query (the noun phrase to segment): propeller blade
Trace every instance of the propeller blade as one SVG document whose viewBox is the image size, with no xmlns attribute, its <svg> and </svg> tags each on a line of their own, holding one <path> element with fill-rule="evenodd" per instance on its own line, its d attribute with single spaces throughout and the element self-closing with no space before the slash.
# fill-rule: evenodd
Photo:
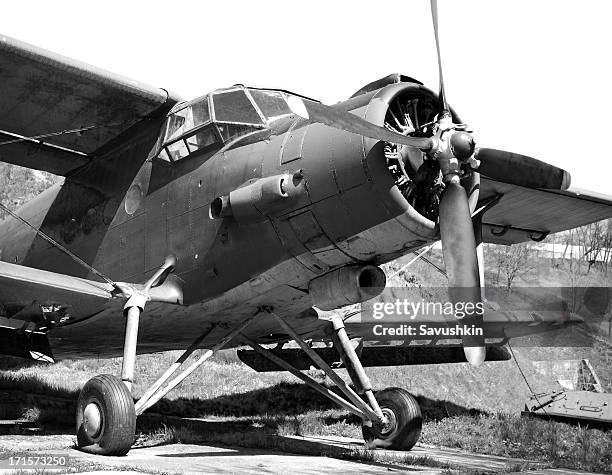
<svg viewBox="0 0 612 475">
<path fill-rule="evenodd" d="M 465 337 L 463 342 L 464 348 L 464 353 L 468 362 L 473 366 L 479 366 L 485 361 L 486 357 L 486 350 L 483 338 L 482 345 L 478 346 L 468 346 L 473 343 L 469 342 L 468 341 L 466 345 Z"/>
<path fill-rule="evenodd" d="M 443 78 L 443 71 L 439 38 L 438 29 L 438 17 L 437 0 L 430 0 L 432 19 L 436 47 L 439 71 L 439 81 L 440 85 L 439 90 L 439 98 L 442 104 L 443 110 L 449 110 L 447 105 L 444 85 Z"/>
<path fill-rule="evenodd" d="M 477 305 L 481 301 L 480 281 L 475 239 L 468 199 L 465 189 L 458 183 L 449 181 L 440 201 L 439 213 L 440 231 L 443 255 L 448 279 L 449 296 L 454 305 L 458 303 Z M 466 358 L 472 365 L 477 366 L 485 360 L 485 347 L 484 336 L 468 336 L 463 336 L 463 344 Z M 468 327 L 472 325 L 482 330 L 483 319 L 481 314 L 462 317 L 461 322 Z"/>
<path fill-rule="evenodd" d="M 481 174 L 496 181 L 531 188 L 540 188 L 560 190 L 567 190 L 571 182 L 570 174 L 562 169 L 537 159 L 511 152 L 487 148 L 480 148 L 477 152 L 475 158 L 481 162 L 477 170 Z"/>
<path fill-rule="evenodd" d="M 305 119 L 315 122 L 321 123 L 334 128 L 382 141 L 410 146 L 426 152 L 430 150 L 433 146 L 433 141 L 428 138 L 418 138 L 405 136 L 374 124 L 360 117 L 345 111 L 325 105 L 321 103 L 303 98 L 293 95 L 287 94 L 287 102 L 293 113 Z"/>
</svg>

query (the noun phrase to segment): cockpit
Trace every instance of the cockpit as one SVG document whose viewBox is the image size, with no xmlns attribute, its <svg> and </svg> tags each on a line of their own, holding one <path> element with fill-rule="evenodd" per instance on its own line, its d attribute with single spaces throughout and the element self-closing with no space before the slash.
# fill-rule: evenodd
<svg viewBox="0 0 612 475">
<path fill-rule="evenodd" d="M 221 89 L 191 101 L 179 104 L 171 112 L 164 123 L 158 142 L 157 155 L 160 159 L 170 162 L 181 160 L 191 155 L 214 152 L 235 139 L 254 132 L 267 129 L 272 122 L 292 114 L 284 93 L 280 91 L 235 86 L 227 89 Z"/>
</svg>

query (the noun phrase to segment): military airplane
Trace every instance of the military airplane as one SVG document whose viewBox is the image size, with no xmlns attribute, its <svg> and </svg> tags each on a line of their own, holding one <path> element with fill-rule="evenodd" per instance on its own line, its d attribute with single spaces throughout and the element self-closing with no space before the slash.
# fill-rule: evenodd
<svg viewBox="0 0 612 475">
<path fill-rule="evenodd" d="M 532 240 L 612 216 L 612 198 L 571 188 L 568 172 L 528 156 L 476 146 L 470 130 L 446 102 L 440 61 L 440 90 L 437 94 L 409 76 L 394 74 L 367 84 L 348 99 L 333 106 L 287 91 L 234 85 L 185 102 L 167 90 L 151 87 L 4 36 L 0 38 L 0 159 L 5 162 L 61 175 L 65 179 L 13 212 L 0 224 L 0 353 L 43 359 L 123 356 L 121 376 L 99 375 L 88 381 L 80 393 L 76 418 L 78 447 L 93 454 L 120 455 L 128 452 L 134 440 L 136 418 L 219 349 L 244 346 L 293 374 L 362 419 L 367 446 L 409 450 L 417 441 L 422 427 L 418 401 L 403 389 L 389 388 L 375 394 L 338 309 L 365 301 L 383 292 L 386 277 L 380 265 L 441 240 L 451 298 L 477 302 L 481 300 L 482 260 L 478 258 L 482 243 L 509 244 Z M 135 404 L 131 394 L 136 354 L 181 349 L 185 352 Z M 281 345 L 292 340 L 338 387 L 333 392 L 293 366 Z M 354 384 L 348 385 L 309 343 L 313 338 L 332 342 Z M 477 365 L 487 357 L 484 337 L 465 337 L 465 360 Z M 432 1 L 432 16 L 438 45 L 436 1 Z M 477 326 L 486 324 L 481 314 L 468 319 Z M 191 353 L 206 348 L 196 361 L 188 363 Z M 273 351 L 264 345 L 279 344 Z"/>
</svg>

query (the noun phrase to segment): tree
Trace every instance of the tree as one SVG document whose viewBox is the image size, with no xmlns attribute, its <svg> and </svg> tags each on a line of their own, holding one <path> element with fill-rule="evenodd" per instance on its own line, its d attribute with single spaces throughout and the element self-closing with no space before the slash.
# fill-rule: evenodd
<svg viewBox="0 0 612 475">
<path fill-rule="evenodd" d="M 0 162 L 0 202 L 10 209 L 15 210 L 29 200 L 55 183 L 60 180 L 60 177 L 47 173 L 13 165 L 6 163 Z M 0 219 L 4 218 L 4 214 L 0 209 Z"/>
<path fill-rule="evenodd" d="M 502 275 L 507 289 L 510 293 L 513 284 L 518 277 L 526 274 L 533 269 L 532 260 L 532 250 L 526 242 L 509 246 L 495 246 L 494 251 L 492 254 L 494 264 L 497 268 L 497 285 L 499 282 Z"/>
</svg>

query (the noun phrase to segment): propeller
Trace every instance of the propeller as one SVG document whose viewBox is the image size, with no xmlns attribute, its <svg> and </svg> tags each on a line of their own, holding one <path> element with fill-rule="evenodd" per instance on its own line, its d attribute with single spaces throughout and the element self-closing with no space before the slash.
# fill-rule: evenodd
<svg viewBox="0 0 612 475">
<path fill-rule="evenodd" d="M 481 301 L 478 262 L 476 254 L 476 245 L 467 195 L 459 180 L 460 170 L 462 163 L 478 164 L 474 159 L 475 144 L 471 135 L 452 122 L 452 117 L 446 101 L 442 71 L 442 65 L 438 33 L 437 0 L 430 0 L 438 60 L 440 87 L 439 97 L 442 107 L 434 127 L 435 135 L 430 138 L 411 137 L 373 124 L 353 114 L 289 93 L 285 93 L 285 99 L 294 114 L 310 121 L 322 123 L 331 127 L 350 132 L 382 141 L 414 147 L 428 154 L 429 158 L 438 161 L 446 187 L 441 198 L 439 211 L 440 229 L 444 259 L 447 269 L 449 284 L 449 295 L 453 303 L 459 302 L 476 304 Z M 484 338 L 462 337 L 466 358 L 472 365 L 479 365 L 485 358 Z M 482 315 L 476 315 L 465 319 L 463 323 L 482 328 Z"/>
<path fill-rule="evenodd" d="M 465 161 L 474 156 L 473 167 L 480 173 L 496 181 L 524 187 L 566 190 L 571 182 L 569 172 L 534 158 L 510 152 L 488 148 L 479 148 L 474 155 L 475 144 L 471 135 L 466 132 L 456 131 L 450 138 L 452 148 L 455 155 Z M 334 128 L 386 142 L 409 146 L 430 154 L 437 146 L 436 138 L 425 137 L 411 137 L 377 125 L 351 113 L 308 99 L 285 92 L 287 103 L 294 114 L 304 119 L 327 125 Z M 442 103 L 442 109 L 439 115 L 439 121 L 446 117 L 450 119 L 450 112 L 446 103 L 443 79 L 440 79 L 440 95 Z M 437 3 L 433 0 L 432 5 Z"/>
<path fill-rule="evenodd" d="M 474 162 L 478 168 L 478 172 L 494 180 L 524 187 L 565 190 L 569 188 L 571 180 L 569 172 L 534 158 L 505 151 L 487 148 L 480 148 L 474 158 L 481 163 Z M 446 99 L 443 77 L 443 71 L 439 38 L 438 15 L 437 0 L 430 0 L 433 27 L 437 54 L 439 73 L 439 99 L 442 105 L 441 114 L 450 114 Z M 466 138 L 457 138 L 454 140 L 469 140 Z"/>
<path fill-rule="evenodd" d="M 439 72 L 439 99 L 442 104 L 443 111 L 449 111 L 448 106 L 446 100 L 446 96 L 444 87 L 442 63 L 440 46 L 438 28 L 438 17 L 437 0 L 430 0 L 432 20 L 436 47 L 438 64 Z"/>
<path fill-rule="evenodd" d="M 476 243 L 467 194 L 465 190 L 458 181 L 452 180 L 447 183 L 441 198 L 439 209 L 439 222 L 443 256 L 448 278 L 449 299 L 455 305 L 462 303 L 467 309 L 467 304 L 472 304 L 473 314 L 459 320 L 468 328 L 482 329 L 483 315 L 477 313 L 478 304 L 481 300 L 481 295 L 478 260 L 476 249 Z M 466 358 L 469 363 L 476 366 L 482 363 L 485 358 L 484 336 L 473 335 L 465 335 L 462 339 Z"/>
<path fill-rule="evenodd" d="M 477 311 L 482 300 L 476 242 L 467 194 L 460 182 L 460 168 L 463 163 L 478 165 L 473 158 L 475 146 L 472 136 L 461 129 L 465 128 L 452 123 L 452 117 L 446 101 L 443 77 L 443 71 L 438 31 L 438 19 L 437 0 L 430 0 L 433 27 L 438 61 L 440 90 L 439 97 L 442 109 L 438 115 L 437 130 L 435 134 L 437 141 L 436 148 L 430 153 L 431 157 L 437 160 L 441 170 L 445 187 L 440 199 L 439 212 L 439 222 L 443 256 L 448 277 L 449 298 L 453 304 L 471 305 L 472 313 L 460 319 L 466 328 L 476 328 L 476 335 L 466 335 L 462 336 L 464 350 L 467 361 L 474 366 L 480 365 L 485 359 L 486 354 L 484 337 L 482 329 L 483 315 Z"/>
<path fill-rule="evenodd" d="M 439 72 L 439 100 L 441 108 L 432 127 L 433 137 L 411 137 L 407 126 L 404 134 L 375 125 L 356 115 L 284 91 L 286 101 L 294 114 L 310 121 L 322 123 L 331 127 L 382 141 L 416 148 L 427 154 L 427 159 L 436 161 L 440 168 L 445 188 L 441 195 L 438 215 L 443 254 L 448 276 L 449 296 L 452 303 L 472 304 L 477 308 L 482 299 L 476 242 L 467 194 L 460 182 L 461 170 L 471 168 L 496 181 L 527 187 L 566 190 L 570 185 L 570 176 L 566 171 L 533 158 L 509 152 L 487 148 L 477 149 L 472 135 L 466 131 L 465 125 L 453 123 L 445 92 L 439 35 L 437 0 L 430 0 L 432 18 Z M 475 336 L 463 336 L 463 343 L 466 359 L 473 365 L 480 365 L 485 359 L 485 342 L 482 330 L 483 315 L 473 311 L 473 314 L 460 319 L 465 326 L 480 329 Z"/>
<path fill-rule="evenodd" d="M 478 172 L 485 176 L 494 180 L 524 187 L 563 190 L 567 190 L 571 182 L 570 174 L 564 170 L 548 163 L 526 156 L 510 152 L 488 148 L 481 148 L 476 152 L 476 157 L 480 162 Z"/>
<path fill-rule="evenodd" d="M 315 122 L 322 123 L 334 128 L 372 138 L 376 140 L 400 144 L 410 146 L 421 150 L 427 152 L 431 150 L 434 144 L 430 138 L 424 138 L 410 137 L 381 127 L 353 114 L 323 104 L 318 102 L 285 92 L 287 103 L 293 113 L 302 118 Z"/>
</svg>

